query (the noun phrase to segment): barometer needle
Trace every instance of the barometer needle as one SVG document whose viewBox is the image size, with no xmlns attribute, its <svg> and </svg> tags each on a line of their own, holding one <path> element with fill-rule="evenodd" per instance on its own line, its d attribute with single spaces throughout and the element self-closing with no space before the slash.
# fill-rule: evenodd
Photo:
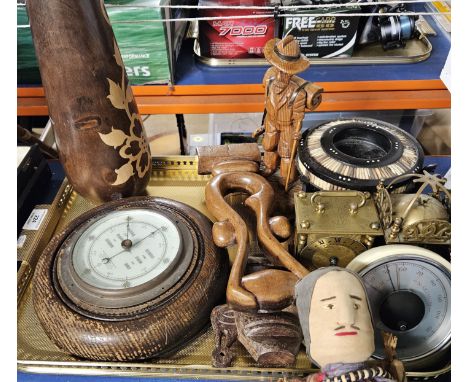
<svg viewBox="0 0 468 382">
<path fill-rule="evenodd" d="M 390 274 L 390 270 L 389 269 L 388 264 L 386 264 L 387 273 L 389 277 L 393 290 L 394 291 L 396 291 L 396 289 L 393 282 L 392 278 Z"/>
<path fill-rule="evenodd" d="M 123 250 L 112 256 L 103 258 L 102 261 L 105 264 L 109 263 L 112 259 L 121 254 L 130 251 L 126 249 Z M 158 228 L 137 242 L 132 245 L 132 249 L 133 248 L 155 233 L 161 229 Z"/>
<path fill-rule="evenodd" d="M 397 273 L 397 287 L 399 291 L 400 288 L 400 271 L 398 266 L 396 264 L 395 266 Z"/>
<path fill-rule="evenodd" d="M 128 215 L 127 220 L 127 233 L 126 238 L 128 241 L 129 231 L 129 226 L 130 218 Z"/>
</svg>

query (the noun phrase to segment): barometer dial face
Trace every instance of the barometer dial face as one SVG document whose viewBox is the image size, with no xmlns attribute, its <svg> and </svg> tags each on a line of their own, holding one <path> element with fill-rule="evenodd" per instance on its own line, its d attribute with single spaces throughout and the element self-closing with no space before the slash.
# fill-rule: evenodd
<svg viewBox="0 0 468 382">
<path fill-rule="evenodd" d="M 105 203 L 86 212 L 76 218 L 52 238 L 38 261 L 33 282 L 33 300 L 35 312 L 47 336 L 62 350 L 77 357 L 101 361 L 136 361 L 172 353 L 181 348 L 207 325 L 212 310 L 224 296 L 229 274 L 229 260 L 227 253 L 217 248 L 211 239 L 212 225 L 209 219 L 191 206 L 169 199 L 148 196 L 122 199 Z"/>
<path fill-rule="evenodd" d="M 398 337 L 397 350 L 398 358 L 410 365 L 428 365 L 432 364 L 431 358 L 449 346 L 450 342 L 451 301 L 450 288 L 450 265 L 444 259 L 432 252 L 421 248 L 403 245 L 394 245 L 375 248 L 362 254 L 347 266 L 358 272 L 362 278 L 366 287 L 373 315 L 375 328 L 376 350 L 374 354 L 375 358 L 385 358 L 384 350 L 380 332 L 384 331 L 393 333 Z M 398 254 L 392 251 L 392 247 L 397 247 Z M 375 256 L 368 257 L 369 253 Z"/>
<path fill-rule="evenodd" d="M 431 263 L 420 259 L 409 258 L 405 259 L 396 259 L 375 266 L 363 275 L 364 281 L 368 288 L 368 294 L 372 306 L 376 307 L 374 316 L 377 330 L 390 331 L 398 335 L 398 354 L 400 358 L 405 359 L 421 356 L 436 347 L 446 339 L 450 323 L 446 319 L 450 314 L 450 280 L 444 272 Z M 382 342 L 378 341 L 379 346 L 376 354 L 380 359 L 384 356 Z"/>
<path fill-rule="evenodd" d="M 162 276 L 172 269 L 180 256 L 181 238 L 178 228 L 173 222 L 163 215 L 153 211 L 135 210 L 111 212 L 105 217 L 95 222 L 85 230 L 77 240 L 72 252 L 72 262 L 74 270 L 83 281 L 96 288 L 109 289 L 120 289 L 138 286 Z"/>
<path fill-rule="evenodd" d="M 120 210 L 106 211 L 93 217 L 82 224 L 65 240 L 60 249 L 55 264 L 56 279 L 64 294 L 64 301 L 71 300 L 73 309 L 81 308 L 85 311 L 112 315 L 116 312 L 108 309 L 127 308 L 142 304 L 164 294 L 179 281 L 189 267 L 193 256 L 194 246 L 191 231 L 185 222 L 170 214 L 156 209 L 134 208 L 126 208 Z"/>
</svg>

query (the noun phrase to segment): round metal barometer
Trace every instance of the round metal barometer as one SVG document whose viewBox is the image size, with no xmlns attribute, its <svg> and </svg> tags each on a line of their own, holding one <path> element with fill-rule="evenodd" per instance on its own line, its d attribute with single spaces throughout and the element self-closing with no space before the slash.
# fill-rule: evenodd
<svg viewBox="0 0 468 382">
<path fill-rule="evenodd" d="M 82 357 L 103 360 L 123 360 L 147 358 L 173 350 L 189 339 L 208 322 L 211 309 L 222 296 L 227 278 L 227 257 L 221 253 L 210 240 L 211 224 L 207 218 L 189 206 L 167 199 L 146 197 L 126 199 L 105 204 L 90 211 L 76 219 L 60 234 L 55 237 L 48 246 L 38 266 L 34 281 L 35 308 L 42 325 L 49 336 L 58 346 L 68 352 Z"/>
<path fill-rule="evenodd" d="M 112 211 L 103 215 L 97 215 L 79 227 L 62 245 L 56 260 L 54 268 L 58 284 L 66 296 L 77 306 L 85 306 L 88 311 L 98 314 L 107 312 L 104 308 L 127 308 L 144 303 L 159 296 L 175 284 L 186 271 L 192 259 L 193 253 L 193 240 L 185 224 L 162 211 L 137 208 L 129 208 L 121 211 Z"/>
<path fill-rule="evenodd" d="M 397 357 L 404 362 L 407 370 L 430 368 L 444 359 L 451 342 L 451 270 L 450 263 L 435 253 L 426 249 L 409 245 L 387 245 L 365 251 L 348 264 L 347 268 L 357 272 L 362 278 L 366 287 L 374 320 L 376 345 L 374 358 L 384 359 L 384 350 L 380 332 L 384 331 L 392 333 L 398 337 Z"/>
</svg>

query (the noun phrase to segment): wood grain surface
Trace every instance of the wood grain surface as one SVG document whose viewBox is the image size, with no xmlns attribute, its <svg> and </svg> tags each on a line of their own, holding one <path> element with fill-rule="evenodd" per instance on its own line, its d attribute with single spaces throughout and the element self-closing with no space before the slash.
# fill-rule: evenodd
<svg viewBox="0 0 468 382">
<path fill-rule="evenodd" d="M 203 146 L 197 148 L 198 162 L 198 174 L 211 174 L 214 167 L 219 164 L 222 164 L 223 162 L 236 160 L 249 161 L 256 163 L 261 162 L 261 155 L 257 143 L 244 143 L 240 144 L 232 144 L 212 146 Z M 252 163 L 247 162 L 246 165 L 251 167 Z"/>
<path fill-rule="evenodd" d="M 284 267 L 291 272 L 295 277 L 300 278 L 308 274 L 308 270 L 292 257 L 276 237 L 284 238 L 285 234 L 291 233 L 286 218 L 269 219 L 275 196 L 273 189 L 266 179 L 258 174 L 245 172 L 233 172 L 220 173 L 210 180 L 205 189 L 205 196 L 207 208 L 217 220 L 213 227 L 213 239 L 216 244 L 224 248 L 237 243 L 237 248 L 228 283 L 226 293 L 229 306 L 239 310 L 255 312 L 259 309 L 259 302 L 254 294 L 247 290 L 242 284 L 242 277 L 245 271 L 248 253 L 248 243 L 249 237 L 247 224 L 243 219 L 225 200 L 225 196 L 231 192 L 241 190 L 249 195 L 245 203 L 256 215 L 256 229 L 259 241 L 270 261 L 274 264 Z M 288 300 L 283 298 L 289 291 L 289 282 L 284 285 L 279 283 L 276 288 L 287 288 L 285 293 L 276 294 L 262 293 L 262 301 L 264 306 L 279 306 L 283 302 Z M 281 301 L 275 301 L 278 296 Z"/>
<path fill-rule="evenodd" d="M 298 317 L 291 313 L 286 312 L 264 313 L 255 313 L 235 312 L 235 320 L 238 336 L 238 340 L 261 367 L 283 367 L 292 366 L 295 362 L 303 337 Z"/>
<path fill-rule="evenodd" d="M 60 158 L 70 182 L 78 193 L 95 201 L 108 201 L 116 198 L 143 194 L 150 177 L 151 159 L 148 143 L 117 44 L 102 1 L 82 0 L 30 0 L 27 5 L 33 39 L 47 101 L 49 112 L 57 143 Z"/>
<path fill-rule="evenodd" d="M 253 133 L 254 138 L 264 133 L 262 144 L 265 151 L 263 159 L 266 168 L 265 175 L 272 175 L 279 166 L 280 178 L 287 191 L 289 183 L 294 181 L 297 177 L 296 167 L 294 162 L 303 119 L 306 109 L 313 110 L 321 104 L 323 89 L 294 75 L 303 71 L 309 67 L 309 61 L 301 54 L 299 44 L 290 34 L 281 40 L 273 39 L 267 42 L 264 49 L 265 57 L 273 66 L 266 71 L 263 80 L 263 84 L 265 88 L 265 107 L 263 125 Z"/>
</svg>

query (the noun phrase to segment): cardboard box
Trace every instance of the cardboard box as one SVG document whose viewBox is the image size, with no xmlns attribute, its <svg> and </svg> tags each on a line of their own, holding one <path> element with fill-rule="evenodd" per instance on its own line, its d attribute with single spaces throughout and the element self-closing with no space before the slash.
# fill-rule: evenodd
<svg viewBox="0 0 468 382">
<path fill-rule="evenodd" d="M 291 34 L 298 40 L 302 52 L 307 58 L 314 58 L 321 57 L 325 58 L 340 57 L 351 57 L 352 55 L 357 35 L 357 30 L 360 17 L 350 16 L 346 16 L 346 13 L 360 13 L 360 7 L 356 6 L 351 8 L 341 9 L 332 9 L 324 8 L 305 10 L 287 10 L 288 15 L 294 13 L 294 16 L 282 18 L 283 22 L 282 37 Z M 325 16 L 321 17 L 307 16 L 302 16 L 303 14 L 318 13 L 327 13 L 336 13 L 336 16 Z M 297 1 L 283 1 L 283 5 L 298 5 Z"/>
<path fill-rule="evenodd" d="M 119 47 L 129 80 L 132 85 L 143 84 L 158 84 L 174 82 L 175 63 L 188 23 L 184 22 L 151 22 L 147 20 L 188 17 L 189 10 L 160 8 L 155 7 L 161 4 L 171 4 L 171 0 L 105 0 L 106 9 Z M 26 27 L 29 23 L 26 8 L 20 4 L 17 8 L 17 52 L 18 84 L 40 84 L 41 80 L 37 61 L 35 55 L 30 28 Z M 196 0 L 178 0 L 177 4 L 187 4 L 196 5 Z M 126 5 L 119 8 L 118 5 Z"/>
<path fill-rule="evenodd" d="M 267 41 L 275 37 L 275 32 L 277 28 L 274 17 L 264 17 L 260 18 L 230 19 L 203 21 L 199 21 L 199 40 L 201 55 L 205 57 L 228 59 L 249 58 L 253 58 L 264 57 L 263 52 L 263 48 Z M 214 17 L 231 16 L 254 15 L 271 14 L 272 10 L 240 9 L 199 9 L 199 17 Z M 200 0 L 199 5 L 208 6 L 224 5 L 238 6 L 243 5 L 263 6 L 280 5 L 279 0 L 253 0 L 249 1 L 233 0 Z"/>
<path fill-rule="evenodd" d="M 125 1 L 125 7 L 119 8 L 113 6 L 123 4 L 121 0 L 105 0 L 105 5 L 115 5 L 106 8 L 126 69 L 130 83 L 134 84 L 155 83 L 167 83 L 171 78 L 170 68 L 165 27 L 164 23 L 154 22 L 144 22 L 144 20 L 155 19 L 160 19 L 164 17 L 162 9 L 150 7 L 163 3 L 163 1 L 139 0 Z M 148 6 L 148 8 L 127 8 L 131 5 L 142 6 Z"/>
</svg>

